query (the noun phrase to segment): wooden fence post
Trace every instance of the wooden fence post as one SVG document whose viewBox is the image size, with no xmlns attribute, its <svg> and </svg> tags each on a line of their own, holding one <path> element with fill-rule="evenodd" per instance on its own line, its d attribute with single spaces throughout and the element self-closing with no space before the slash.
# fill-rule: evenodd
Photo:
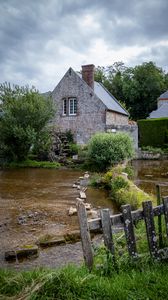
<svg viewBox="0 0 168 300">
<path fill-rule="evenodd" d="M 112 231 L 110 215 L 109 209 L 102 209 L 100 213 L 101 213 L 101 218 L 103 233 L 104 243 L 107 248 L 111 253 L 114 257 L 115 252 L 113 240 L 112 235 Z"/>
<path fill-rule="evenodd" d="M 130 256 L 133 257 L 137 257 L 136 241 L 135 240 L 134 227 L 131 212 L 131 207 L 128 203 L 128 205 L 122 205 L 121 207 L 123 219 L 124 225 L 125 236 L 126 238 L 128 251 Z"/>
<path fill-rule="evenodd" d="M 146 229 L 148 241 L 149 249 L 152 256 L 156 258 L 158 257 L 158 253 L 157 240 L 155 229 L 154 220 L 153 212 L 152 203 L 151 201 L 146 201 L 142 203 L 143 207 L 144 219 L 145 219 Z"/>
<path fill-rule="evenodd" d="M 163 197 L 164 212 L 166 227 L 166 232 L 168 238 L 168 197 Z"/>
<path fill-rule="evenodd" d="M 77 204 L 77 209 L 79 222 L 81 239 L 82 243 L 83 253 L 85 261 L 86 264 L 89 270 L 91 270 L 93 266 L 93 255 L 91 241 L 90 234 L 88 226 L 87 217 L 87 213 L 85 207 L 85 205 L 81 202 L 83 201 L 78 201 Z"/>
<path fill-rule="evenodd" d="M 159 248 L 162 248 L 163 244 L 162 231 L 162 217 L 160 214 L 158 217 L 158 228 L 159 244 Z M 160 186 L 158 185 L 156 185 L 156 188 L 157 202 L 158 207 L 161 203 L 161 195 Z"/>
</svg>

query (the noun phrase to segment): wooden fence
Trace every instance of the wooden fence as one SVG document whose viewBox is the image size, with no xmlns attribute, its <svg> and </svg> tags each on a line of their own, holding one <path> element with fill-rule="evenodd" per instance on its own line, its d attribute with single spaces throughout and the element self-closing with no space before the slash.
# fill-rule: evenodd
<svg viewBox="0 0 168 300">
<path fill-rule="evenodd" d="M 89 220 L 87 218 L 87 214 L 84 203 L 80 200 L 77 204 L 78 217 L 79 221 L 81 237 L 84 258 L 86 264 L 89 269 L 92 269 L 93 263 L 93 252 L 90 234 L 90 232 L 93 232 L 102 230 L 103 233 L 104 243 L 108 250 L 115 256 L 115 246 L 113 240 L 113 232 L 112 228 L 117 225 L 122 225 L 123 229 L 124 229 L 128 252 L 131 257 L 138 257 L 134 227 L 134 223 L 140 220 L 144 220 L 146 225 L 146 231 L 150 255 L 157 259 L 161 257 L 167 256 L 168 252 L 168 248 L 159 249 L 161 242 L 161 228 L 159 228 L 159 244 L 156 234 L 155 226 L 154 221 L 154 217 L 158 216 L 158 225 L 161 224 L 161 215 L 165 215 L 164 216 L 166 227 L 166 233 L 168 238 L 168 197 L 163 197 L 163 203 L 153 208 L 151 201 L 144 201 L 142 204 L 142 209 L 131 211 L 131 208 L 130 204 L 121 206 L 121 214 L 114 215 L 110 215 L 109 209 L 102 209 L 100 212 L 100 218 Z"/>
</svg>

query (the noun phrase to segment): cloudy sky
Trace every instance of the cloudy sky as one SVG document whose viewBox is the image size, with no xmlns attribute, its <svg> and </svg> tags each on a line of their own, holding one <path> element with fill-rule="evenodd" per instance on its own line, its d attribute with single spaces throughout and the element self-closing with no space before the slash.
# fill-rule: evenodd
<svg viewBox="0 0 168 300">
<path fill-rule="evenodd" d="M 29 86 L 33 85 L 42 92 L 53 90 L 56 85 L 70 66 L 75 70 L 80 70 L 80 65 L 91 63 L 102 66 L 110 65 L 117 61 L 122 61 L 128 66 L 133 66 L 142 62 L 151 60 L 168 72 L 168 0 L 0 0 L 0 9 L 1 13 L 0 22 L 0 83 L 6 81 L 23 85 L 28 84 Z"/>
</svg>

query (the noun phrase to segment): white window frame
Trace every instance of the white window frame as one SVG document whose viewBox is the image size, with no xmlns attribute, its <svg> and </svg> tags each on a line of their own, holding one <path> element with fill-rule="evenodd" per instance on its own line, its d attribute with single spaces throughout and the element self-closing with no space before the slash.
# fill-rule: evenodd
<svg viewBox="0 0 168 300">
<path fill-rule="evenodd" d="M 78 114 L 77 113 L 77 99 L 73 97 L 72 97 L 68 99 L 69 101 L 69 114 L 70 116 Z M 72 106 L 72 110 L 73 110 L 71 113 L 71 101 L 73 103 Z M 75 105 L 76 107 L 76 112 L 75 109 Z M 76 105 L 75 103 L 76 101 Z"/>
</svg>

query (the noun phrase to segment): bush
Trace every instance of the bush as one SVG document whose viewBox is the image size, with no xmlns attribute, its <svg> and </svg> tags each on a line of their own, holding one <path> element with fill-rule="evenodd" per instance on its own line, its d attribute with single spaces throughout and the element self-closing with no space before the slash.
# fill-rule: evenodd
<svg viewBox="0 0 168 300">
<path fill-rule="evenodd" d="M 131 137 L 128 134 L 124 133 L 118 133 L 114 134 L 108 133 L 98 133 L 93 136 L 89 142 L 88 147 L 88 159 L 90 163 L 94 166 L 95 170 L 99 171 L 103 171 L 110 167 L 110 166 L 122 161 L 132 158 L 134 153 L 133 149 L 133 145 Z"/>
<path fill-rule="evenodd" d="M 168 118 L 157 118 L 159 119 L 140 120 L 138 121 L 139 135 L 139 139 L 140 145 L 141 147 L 146 146 L 159 147 L 163 148 L 167 147 L 168 141 Z"/>
<path fill-rule="evenodd" d="M 74 143 L 70 143 L 69 146 L 69 153 L 70 155 L 74 155 L 78 154 L 78 149 L 79 149 L 78 145 Z"/>
<path fill-rule="evenodd" d="M 129 188 L 129 184 L 128 181 L 121 176 L 118 176 L 114 178 L 111 183 L 111 189 L 112 193 L 114 193 L 121 189 Z"/>
</svg>

